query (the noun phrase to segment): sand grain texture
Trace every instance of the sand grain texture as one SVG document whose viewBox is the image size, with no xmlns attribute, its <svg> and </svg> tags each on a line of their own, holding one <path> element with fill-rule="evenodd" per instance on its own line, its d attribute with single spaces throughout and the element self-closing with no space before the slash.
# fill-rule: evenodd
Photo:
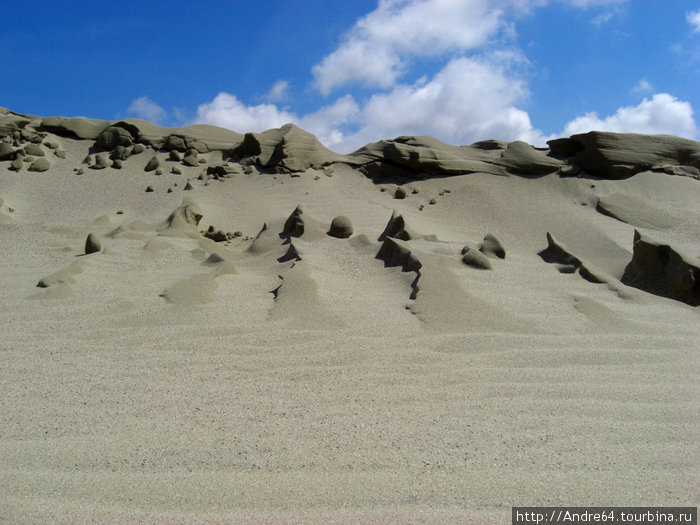
<svg viewBox="0 0 700 525">
<path fill-rule="evenodd" d="M 698 310 L 667 290 L 678 286 L 696 298 L 700 227 L 697 143 L 668 137 L 589 135 L 554 141 L 550 151 L 494 141 L 454 147 L 427 137 L 401 137 L 366 146 L 353 155 L 336 155 L 294 126 L 247 135 L 205 126 L 171 129 L 132 119 L 122 122 L 25 116 L 10 112 L 0 115 L 0 128 L 41 146 L 51 165 L 45 173 L 12 168 L 14 152 L 0 158 L 0 392 L 0 520 L 4 523 L 240 523 L 509 523 L 512 505 L 698 505 L 700 480 L 698 433 Z M 111 155 L 118 146 L 123 167 L 78 171 L 87 155 Z M 197 166 L 185 165 L 168 153 L 192 151 Z M 483 271 L 463 263 L 465 253 L 491 267 Z M 650 261 L 660 253 L 674 254 L 671 266 Z M 86 256 L 89 233 L 103 248 Z M 152 157 L 157 159 L 163 174 L 143 170 Z M 48 142 L 59 144 L 66 158 L 54 155 Z M 397 186 L 405 189 L 405 199 L 393 199 Z M 236 235 L 204 237 L 208 230 Z"/>
</svg>

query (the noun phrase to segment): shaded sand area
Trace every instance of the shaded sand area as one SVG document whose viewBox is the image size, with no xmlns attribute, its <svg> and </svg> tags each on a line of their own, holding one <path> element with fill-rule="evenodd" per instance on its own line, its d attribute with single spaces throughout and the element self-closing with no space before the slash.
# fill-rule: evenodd
<svg viewBox="0 0 700 525">
<path fill-rule="evenodd" d="M 4 523 L 509 523 L 511 505 L 698 505 L 700 481 L 697 274 L 700 251 L 700 144 L 676 138 L 591 134 L 551 142 L 549 151 L 493 141 L 457 147 L 425 137 L 403 137 L 370 145 L 348 156 L 334 154 L 294 126 L 246 135 L 205 127 L 171 130 L 140 121 L 111 122 L 25 116 L 3 110 L 0 116 L 0 326 L 0 521 Z M 29 169 L 41 157 L 50 165 L 46 170 Z"/>
</svg>

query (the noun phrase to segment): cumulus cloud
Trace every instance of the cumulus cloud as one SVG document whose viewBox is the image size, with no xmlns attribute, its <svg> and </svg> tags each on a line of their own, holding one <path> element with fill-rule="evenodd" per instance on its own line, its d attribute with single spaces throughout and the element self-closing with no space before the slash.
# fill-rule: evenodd
<svg viewBox="0 0 700 525">
<path fill-rule="evenodd" d="M 697 128 L 693 115 L 693 109 L 690 103 L 682 101 L 667 93 L 657 93 L 650 99 L 644 99 L 639 105 L 619 108 L 614 114 L 607 117 L 601 118 L 594 112 L 586 114 L 571 121 L 567 124 L 563 133 L 564 136 L 596 130 L 618 132 L 630 132 L 650 134 L 671 134 L 691 138 L 695 138 L 697 134 Z"/>
<path fill-rule="evenodd" d="M 693 32 L 700 32 L 700 10 L 695 11 L 687 13 L 686 18 L 687 22 L 690 24 L 693 29 Z"/>
<path fill-rule="evenodd" d="M 510 30 L 503 18 L 555 2 L 561 2 L 575 8 L 611 8 L 627 0 L 380 0 L 377 9 L 357 22 L 336 49 L 312 69 L 315 85 L 324 94 L 347 85 L 358 84 L 373 88 L 374 92 L 357 99 L 349 94 L 340 95 L 327 105 L 307 114 L 299 115 L 275 105 L 287 93 L 288 83 L 283 80 L 276 83 L 266 97 L 268 103 L 248 106 L 231 93 L 219 93 L 212 101 L 198 106 L 196 122 L 215 124 L 241 132 L 261 131 L 292 122 L 313 133 L 329 148 L 344 154 L 372 141 L 409 134 L 430 135 L 451 144 L 468 144 L 482 139 L 521 140 L 542 146 L 547 138 L 533 126 L 527 112 L 521 109 L 529 97 L 528 87 L 520 68 L 527 61 L 520 51 L 504 44 L 509 38 Z M 621 108 L 606 118 L 590 112 L 569 122 L 559 137 L 595 129 L 621 132 L 666 133 L 694 138 L 698 134 L 691 105 L 664 92 L 633 106 Z M 402 81 L 404 75 L 413 65 L 411 59 L 430 55 L 439 71 L 410 82 Z M 632 89 L 632 93 L 651 95 L 654 88 L 645 78 Z"/>
<path fill-rule="evenodd" d="M 535 8 L 543 6 L 553 0 L 380 0 L 377 9 L 357 21 L 333 52 L 323 58 L 312 70 L 317 89 L 325 95 L 342 86 L 353 84 L 371 88 L 390 89 L 407 71 L 413 57 L 433 57 L 453 53 L 464 53 L 481 48 L 507 33 L 509 26 L 505 22 L 504 17 L 528 12 Z M 558 0 L 563 3 L 578 8 L 604 7 L 611 8 L 628 0 Z M 612 12 L 608 10 L 594 19 L 594 23 L 599 25 L 612 18 Z"/>
<path fill-rule="evenodd" d="M 592 130 L 654 134 L 668 134 L 696 138 L 698 132 L 691 104 L 666 93 L 655 94 L 651 99 L 644 99 L 639 105 L 619 108 L 613 115 L 601 118 L 593 111 L 569 122 L 562 133 L 546 137 L 532 126 L 528 113 L 516 107 L 516 103 L 528 95 L 523 81 L 509 75 L 496 64 L 462 57 L 453 60 L 431 80 L 422 80 L 410 85 L 398 85 L 388 92 L 374 94 L 362 106 L 350 95 L 346 95 L 312 113 L 300 116 L 283 110 L 272 104 L 246 105 L 231 94 L 220 92 L 213 101 L 199 106 L 196 122 L 212 124 L 242 132 L 259 132 L 291 122 L 314 134 L 321 142 L 334 151 L 348 153 L 367 143 L 400 135 L 430 135 L 451 144 L 468 144 L 488 138 L 511 141 L 522 140 L 535 145 L 543 145 L 547 139 L 587 132 Z"/>
<path fill-rule="evenodd" d="M 342 152 L 349 152 L 369 142 L 405 134 L 430 135 L 452 144 L 466 144 L 487 138 L 507 140 L 523 140 L 534 143 L 544 142 L 541 133 L 533 128 L 528 114 L 515 106 L 529 95 L 524 81 L 509 73 L 502 63 L 480 58 L 459 57 L 452 60 L 431 79 L 422 79 L 412 84 L 399 84 L 389 91 L 376 93 L 360 105 L 351 95 L 346 95 L 312 113 L 301 116 L 281 110 L 274 104 L 245 105 L 233 95 L 221 92 L 212 102 L 200 105 L 197 114 L 197 122 L 217 125 L 240 131 L 260 131 L 292 122 L 313 133 L 329 148 Z"/>
<path fill-rule="evenodd" d="M 347 137 L 343 145 L 348 150 L 368 142 L 404 134 L 427 134 L 453 144 L 466 144 L 486 138 L 513 140 L 539 141 L 540 133 L 532 127 L 528 114 L 514 106 L 529 94 L 523 80 L 508 74 L 500 65 L 482 59 L 462 57 L 451 60 L 432 80 L 418 82 L 411 85 L 397 85 L 390 92 L 373 94 L 362 109 L 360 117 L 361 125 L 357 132 Z"/>
<path fill-rule="evenodd" d="M 483 46 L 500 29 L 503 10 L 495 5 L 506 3 L 489 0 L 380 0 L 377 9 L 359 20 L 336 49 L 312 69 L 316 87 L 325 95 L 336 88 L 349 84 L 358 84 L 372 88 L 377 87 L 385 89 L 392 87 L 406 71 L 410 57 L 419 56 L 437 56 L 450 52 L 463 52 Z"/>
<path fill-rule="evenodd" d="M 346 125 L 352 125 L 358 122 L 361 111 L 360 107 L 351 95 L 345 95 L 333 103 L 303 117 L 299 120 L 299 125 L 312 133 L 325 145 L 331 149 L 341 150 L 346 153 L 353 147 L 347 145 L 348 139 L 346 135 L 342 130 Z"/>
<path fill-rule="evenodd" d="M 298 117 L 294 114 L 280 109 L 274 104 L 245 105 L 234 95 L 222 91 L 211 101 L 198 106 L 195 123 L 205 123 L 231 129 L 240 132 L 259 132 L 267 129 L 279 127 L 286 123 L 298 121 Z"/>
<path fill-rule="evenodd" d="M 344 125 L 355 122 L 360 114 L 360 108 L 351 95 L 343 96 L 331 104 L 303 116 L 281 109 L 275 104 L 246 105 L 235 96 L 221 91 L 212 101 L 199 105 L 194 123 L 209 124 L 231 129 L 242 133 L 249 132 L 259 132 L 274 128 L 278 128 L 287 123 L 293 123 L 314 134 L 323 143 L 329 147 L 343 146 L 346 136 L 340 128 Z"/>
<path fill-rule="evenodd" d="M 166 118 L 167 113 L 163 108 L 146 96 L 144 96 L 133 100 L 127 110 L 130 115 L 150 121 L 157 124 L 162 122 Z"/>
</svg>

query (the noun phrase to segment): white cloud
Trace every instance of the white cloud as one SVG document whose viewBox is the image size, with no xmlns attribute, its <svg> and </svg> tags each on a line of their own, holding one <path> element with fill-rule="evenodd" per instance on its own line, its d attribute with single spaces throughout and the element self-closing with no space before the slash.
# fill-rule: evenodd
<svg viewBox="0 0 700 525">
<path fill-rule="evenodd" d="M 267 94 L 266 93 L 265 99 L 271 102 L 279 102 L 285 100 L 287 97 L 287 93 L 289 86 L 289 82 L 285 80 L 278 80 L 273 86 Z"/>
<path fill-rule="evenodd" d="M 650 99 L 644 99 L 638 106 L 621 107 L 612 115 L 601 119 L 595 112 L 589 113 L 570 121 L 566 126 L 562 136 L 568 136 L 593 130 L 619 132 L 629 132 L 651 134 L 671 134 L 691 138 L 695 138 L 697 134 L 697 127 L 693 117 L 693 109 L 690 103 L 682 101 L 667 93 L 660 93 L 655 95 Z"/>
<path fill-rule="evenodd" d="M 374 94 L 361 106 L 350 94 L 339 98 L 331 104 L 311 113 L 301 116 L 281 110 L 274 104 L 245 105 L 233 95 L 220 92 L 213 101 L 199 105 L 196 122 L 217 125 L 241 132 L 260 131 L 292 122 L 312 133 L 329 148 L 344 153 L 349 152 L 369 142 L 405 134 L 430 135 L 451 144 L 466 144 L 487 138 L 496 138 L 504 140 L 522 140 L 540 144 L 544 142 L 541 133 L 533 128 L 527 113 L 514 105 L 529 96 L 523 80 L 509 74 L 500 64 L 483 59 L 463 58 L 452 59 L 433 79 L 423 79 L 411 85 L 398 85 L 388 92 Z"/>
<path fill-rule="evenodd" d="M 671 134 L 695 139 L 698 132 L 691 104 L 665 93 L 656 94 L 650 99 L 644 99 L 639 105 L 619 108 L 614 114 L 603 118 L 592 112 L 570 121 L 562 133 L 546 137 L 532 126 L 528 113 L 515 106 L 528 95 L 524 81 L 509 75 L 496 64 L 480 59 L 457 58 L 453 60 L 431 80 L 423 80 L 410 85 L 397 85 L 390 92 L 374 94 L 362 107 L 351 95 L 346 95 L 312 113 L 301 116 L 282 110 L 273 104 L 245 105 L 232 94 L 219 93 L 212 102 L 199 105 L 196 122 L 216 125 L 240 132 L 259 132 L 291 122 L 314 134 L 321 142 L 334 151 L 348 153 L 367 143 L 400 135 L 430 135 L 451 144 L 467 144 L 489 138 L 511 141 L 522 140 L 535 145 L 544 145 L 545 140 L 594 130 L 654 134 Z"/>
<path fill-rule="evenodd" d="M 528 113 L 518 107 L 527 101 L 529 94 L 525 79 L 518 70 L 527 61 L 520 51 L 494 42 L 497 36 L 508 41 L 509 27 L 503 20 L 504 12 L 519 14 L 558 1 L 576 8 L 614 7 L 627 0 L 379 0 L 379 8 L 358 21 L 338 48 L 312 69 L 316 86 L 323 94 L 348 84 L 360 84 L 376 89 L 364 99 L 357 99 L 348 93 L 312 113 L 299 115 L 273 104 L 287 93 L 288 84 L 281 79 L 267 95 L 268 104 L 246 105 L 231 94 L 219 93 L 212 101 L 199 106 L 196 121 L 226 127 L 240 132 L 261 131 L 292 122 L 314 134 L 329 148 L 345 154 L 369 142 L 401 135 L 430 135 L 451 144 L 468 144 L 482 139 L 523 140 L 541 146 L 547 138 L 532 125 Z M 621 132 L 666 133 L 695 138 L 697 131 L 691 104 L 661 92 L 635 106 L 619 108 L 613 115 L 601 118 L 595 113 L 589 113 L 569 122 L 560 137 L 597 129 Z M 411 68 L 410 58 L 428 55 L 445 64 L 434 76 L 424 75 L 415 82 L 401 82 L 401 76 Z M 654 88 L 645 78 L 632 89 L 632 93 L 651 94 Z"/>
<path fill-rule="evenodd" d="M 412 84 L 400 84 L 386 92 L 375 93 L 361 105 L 350 95 L 341 96 L 331 104 L 311 113 L 301 116 L 279 109 L 275 104 L 245 105 L 232 94 L 219 93 L 213 101 L 199 106 L 196 121 L 226 127 L 240 132 L 264 130 L 292 122 L 314 134 L 328 147 L 340 152 L 349 152 L 369 142 L 408 134 L 430 135 L 451 144 L 467 144 L 488 138 L 507 140 L 523 140 L 540 145 L 545 141 L 541 133 L 533 128 L 528 114 L 515 106 L 529 96 L 524 80 L 508 72 L 508 64 L 514 59 L 502 60 L 502 54 L 496 54 L 497 60 L 461 57 L 453 59 L 432 78 L 423 78 Z"/>
<path fill-rule="evenodd" d="M 157 124 L 162 122 L 167 117 L 167 112 L 161 107 L 146 96 L 144 96 L 133 100 L 127 110 L 129 114 L 152 122 Z"/>
<path fill-rule="evenodd" d="M 346 124 L 355 122 L 360 112 L 359 107 L 351 95 L 341 97 L 331 104 L 301 117 L 295 114 L 282 109 L 274 104 L 247 105 L 242 102 L 234 95 L 223 92 L 217 95 L 212 101 L 199 105 L 194 123 L 208 124 L 227 128 L 241 133 L 250 132 L 259 132 L 274 128 L 278 128 L 287 123 L 293 123 L 315 135 L 327 147 L 331 148 L 344 144 L 345 136 L 340 127 Z"/>
<path fill-rule="evenodd" d="M 336 100 L 332 105 L 323 107 L 316 111 L 301 118 L 299 122 L 300 127 L 312 133 L 325 145 L 331 149 L 340 148 L 344 151 L 349 151 L 346 146 L 347 138 L 345 134 L 340 128 L 345 125 L 356 123 L 360 115 L 361 109 L 351 95 L 346 95 Z"/>
<path fill-rule="evenodd" d="M 451 144 L 466 144 L 488 138 L 540 142 L 541 133 L 533 129 L 527 113 L 515 107 L 516 103 L 523 100 L 528 94 L 524 82 L 516 77 L 509 75 L 499 66 L 485 59 L 463 58 L 452 59 L 431 81 L 409 85 L 399 85 L 387 93 L 379 93 L 372 96 L 365 105 L 360 116 L 361 128 L 345 140 L 344 149 L 348 150 L 368 142 L 404 134 L 431 135 Z"/>
<path fill-rule="evenodd" d="M 286 123 L 299 120 L 296 115 L 280 109 L 275 104 L 262 104 L 251 106 L 243 104 L 236 96 L 222 91 L 212 101 L 198 106 L 195 123 L 204 123 L 219 126 L 241 132 L 259 132 L 267 129 L 280 127 Z"/>
<path fill-rule="evenodd" d="M 690 24 L 693 29 L 693 32 L 700 32 L 700 10 L 695 11 L 687 13 L 686 18 L 687 22 Z"/>
<path fill-rule="evenodd" d="M 380 0 L 378 8 L 358 21 L 338 48 L 312 68 L 316 86 L 322 93 L 327 94 L 334 89 L 347 84 L 358 84 L 386 89 L 392 87 L 408 68 L 408 58 L 415 56 L 439 56 L 449 52 L 463 52 L 483 46 L 496 34 L 501 26 L 502 9 L 494 6 L 511 2 L 485 0 Z"/>
</svg>

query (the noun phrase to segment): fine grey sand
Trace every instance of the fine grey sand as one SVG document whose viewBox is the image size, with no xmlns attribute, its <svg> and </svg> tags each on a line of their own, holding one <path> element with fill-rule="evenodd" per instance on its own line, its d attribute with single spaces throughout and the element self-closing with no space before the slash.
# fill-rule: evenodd
<svg viewBox="0 0 700 525">
<path fill-rule="evenodd" d="M 365 146 L 352 155 L 337 155 L 295 126 L 246 135 L 207 126 L 170 129 L 133 119 L 123 122 L 36 117 L 0 110 L 0 148 L 0 522 L 13 523 L 509 523 L 512 505 L 697 506 L 699 497 L 698 378 L 700 227 L 700 144 L 675 137 L 593 133 L 551 142 L 549 151 L 489 140 L 469 146 L 452 146 L 428 137 L 400 137 Z M 34 172 L 26 158 L 45 159 Z"/>
</svg>

